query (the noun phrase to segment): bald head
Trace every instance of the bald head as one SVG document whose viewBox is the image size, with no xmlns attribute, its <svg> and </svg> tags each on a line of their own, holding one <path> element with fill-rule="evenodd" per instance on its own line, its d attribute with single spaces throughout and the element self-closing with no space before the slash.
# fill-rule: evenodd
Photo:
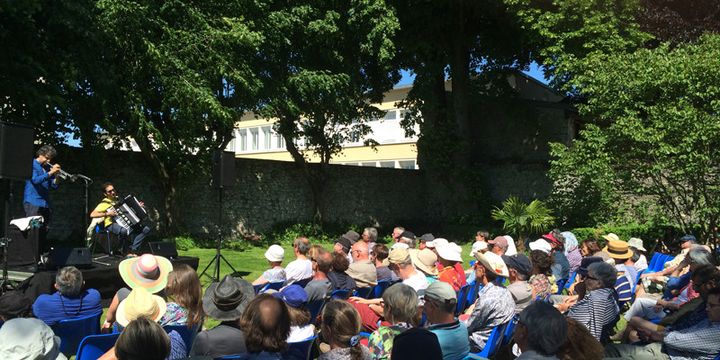
<svg viewBox="0 0 720 360">
<path fill-rule="evenodd" d="M 352 256 L 354 261 L 364 260 L 368 260 L 369 258 L 369 250 L 367 242 L 363 241 L 359 241 L 352 245 Z"/>
</svg>

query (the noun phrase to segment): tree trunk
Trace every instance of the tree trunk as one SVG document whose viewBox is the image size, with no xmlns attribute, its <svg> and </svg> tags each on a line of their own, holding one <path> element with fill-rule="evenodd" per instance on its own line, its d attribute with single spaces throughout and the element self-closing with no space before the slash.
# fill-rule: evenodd
<svg viewBox="0 0 720 360">
<path fill-rule="evenodd" d="M 307 163 L 303 155 L 293 141 L 294 139 L 286 134 L 282 134 L 286 144 L 286 148 L 293 158 L 295 163 L 302 171 L 311 191 L 313 199 L 313 205 L 314 209 L 313 222 L 319 225 L 323 226 L 323 200 L 325 181 L 326 181 L 325 177 L 324 164 L 320 164 L 314 169 L 314 167 Z"/>
<path fill-rule="evenodd" d="M 160 221 L 161 223 L 161 232 L 168 234 L 178 234 L 178 229 L 176 220 L 178 215 L 176 178 L 169 167 L 164 162 L 153 149 L 150 141 L 147 137 L 141 136 L 137 136 L 136 141 L 146 159 L 153 169 L 160 183 L 164 197 L 163 210 Z"/>
</svg>

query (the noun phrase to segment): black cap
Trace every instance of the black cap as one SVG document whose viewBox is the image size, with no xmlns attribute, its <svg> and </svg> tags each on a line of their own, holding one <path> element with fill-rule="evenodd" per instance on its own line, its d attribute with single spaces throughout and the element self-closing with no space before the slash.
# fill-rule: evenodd
<svg viewBox="0 0 720 360">
<path fill-rule="evenodd" d="M 579 268 L 577 269 L 577 273 L 585 277 L 588 275 L 588 268 L 590 264 L 598 262 L 603 262 L 603 260 L 601 257 L 591 256 L 590 257 L 586 257 L 581 260 L 581 264 Z"/>
<path fill-rule="evenodd" d="M 532 271 L 532 266 L 531 262 L 528 257 L 523 254 L 518 253 L 518 254 L 511 256 L 503 255 L 501 256 L 508 268 L 512 268 L 524 275 L 529 276 Z"/>
<path fill-rule="evenodd" d="M 344 252 L 347 254 L 350 250 L 352 245 L 349 239 L 348 239 L 344 237 L 341 237 L 335 241 L 335 243 L 339 243 L 343 248 Z"/>
<path fill-rule="evenodd" d="M 421 235 L 419 238 L 419 240 L 425 242 L 429 241 L 433 241 L 435 239 L 434 235 L 430 233 L 428 233 Z"/>
<path fill-rule="evenodd" d="M 403 231 L 400 236 L 402 238 L 407 238 L 415 240 L 416 238 L 415 234 L 411 232 L 406 230 L 407 231 Z"/>
</svg>

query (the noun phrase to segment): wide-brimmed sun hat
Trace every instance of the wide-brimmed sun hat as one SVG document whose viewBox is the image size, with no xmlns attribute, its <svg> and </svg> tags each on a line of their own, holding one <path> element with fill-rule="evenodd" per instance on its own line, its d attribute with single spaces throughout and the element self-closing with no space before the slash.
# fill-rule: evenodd
<svg viewBox="0 0 720 360">
<path fill-rule="evenodd" d="M 461 256 L 462 249 L 456 243 L 452 242 L 449 244 L 435 248 L 439 257 L 449 261 L 463 262 L 462 255 Z"/>
<path fill-rule="evenodd" d="M 614 233 L 610 233 L 606 235 L 601 236 L 606 240 L 609 241 L 613 240 L 616 241 L 621 241 L 619 237 L 619 236 Z"/>
<path fill-rule="evenodd" d="M 168 275 L 173 269 L 172 263 L 167 258 L 150 254 L 145 254 L 139 257 L 135 257 L 124 260 L 119 264 L 118 270 L 124 282 L 132 289 L 141 287 L 152 293 L 156 293 L 166 288 Z"/>
<path fill-rule="evenodd" d="M 629 246 L 641 251 L 647 251 L 644 247 L 643 240 L 639 238 L 631 238 L 628 240 L 628 244 Z"/>
<path fill-rule="evenodd" d="M 552 247 L 548 241 L 542 238 L 541 238 L 529 243 L 529 246 L 531 250 L 539 250 L 544 252 L 548 254 L 552 251 Z"/>
<path fill-rule="evenodd" d="M 473 243 L 473 244 L 470 251 L 470 256 L 473 257 L 476 252 L 483 252 L 488 250 L 488 243 L 484 241 L 477 241 Z"/>
<path fill-rule="evenodd" d="M 237 279 L 227 274 L 219 283 L 213 283 L 209 285 L 203 297 L 203 308 L 206 315 L 221 321 L 230 321 L 239 319 L 248 303 L 255 297 L 255 293 L 252 284 L 242 279 Z"/>
<path fill-rule="evenodd" d="M 432 250 L 428 249 L 419 250 L 415 249 L 411 249 L 409 252 L 411 260 L 414 266 L 418 269 L 427 274 L 437 276 L 438 272 L 436 265 L 437 260 L 437 256 Z"/>
<path fill-rule="evenodd" d="M 607 246 L 602 250 L 605 252 L 613 259 L 627 259 L 633 256 L 633 251 L 629 249 L 629 245 L 625 242 L 620 240 L 609 240 Z"/>
<path fill-rule="evenodd" d="M 282 262 L 284 259 L 284 250 L 281 246 L 277 245 L 271 245 L 265 253 L 264 255 L 267 260 L 273 262 Z"/>
<path fill-rule="evenodd" d="M 476 252 L 475 255 L 476 260 L 481 264 L 488 270 L 494 272 L 497 276 L 508 277 L 509 273 L 507 266 L 503 260 L 500 256 L 494 253 L 490 252 L 484 253 Z"/>
<path fill-rule="evenodd" d="M 143 288 L 139 287 L 132 290 L 128 296 L 119 304 L 116 313 L 116 320 L 121 326 L 125 327 L 132 321 L 140 317 L 145 317 L 153 321 L 158 322 L 165 313 L 167 309 L 167 305 L 164 299 L 159 296 L 152 294 Z"/>
</svg>

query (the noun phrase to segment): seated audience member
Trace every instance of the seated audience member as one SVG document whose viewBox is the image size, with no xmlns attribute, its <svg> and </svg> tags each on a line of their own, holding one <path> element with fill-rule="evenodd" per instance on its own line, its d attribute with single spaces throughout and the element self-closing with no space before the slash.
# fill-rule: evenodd
<svg viewBox="0 0 720 360">
<path fill-rule="evenodd" d="M 491 252 L 499 256 L 505 255 L 508 249 L 509 245 L 506 237 L 502 236 L 498 236 L 488 241 L 491 246 L 490 252 Z"/>
<path fill-rule="evenodd" d="M 320 355 L 318 360 L 367 360 L 374 359 L 368 348 L 361 344 L 359 335 L 361 328 L 361 321 L 358 312 L 348 302 L 337 300 L 332 300 L 325 305 L 322 312 L 322 316 L 321 332 L 325 341 L 330 345 L 330 351 Z"/>
<path fill-rule="evenodd" d="M 605 262 L 597 262 L 588 266 L 588 275 L 584 281 L 587 293 L 584 298 L 569 308 L 568 316 L 576 320 L 588 328 L 591 334 L 599 341 L 604 344 L 608 342 L 610 334 L 616 323 L 619 318 L 619 310 L 614 289 L 614 285 L 617 279 L 617 274 L 613 266 Z"/>
<path fill-rule="evenodd" d="M 432 284 L 426 289 L 425 294 L 424 311 L 427 316 L 427 320 L 430 325 L 428 329 L 437 336 L 442 352 L 443 360 L 462 360 L 469 354 L 469 347 L 468 332 L 466 326 L 455 317 L 454 314 L 457 304 L 457 293 L 447 282 L 439 281 Z"/>
<path fill-rule="evenodd" d="M 81 272 L 76 268 L 72 266 L 68 266 L 59 270 L 56 275 L 54 287 L 57 291 L 51 295 L 45 294 L 40 295 L 35 301 L 33 305 L 33 312 L 36 317 L 49 325 L 54 325 L 59 321 L 64 319 L 75 318 L 102 313 L 101 297 L 98 291 L 94 289 L 89 289 L 83 290 L 84 281 Z"/>
<path fill-rule="evenodd" d="M 308 303 L 324 299 L 329 296 L 333 288 L 331 281 L 327 278 L 332 269 L 333 254 L 321 248 L 315 251 L 312 257 L 312 263 L 314 274 L 312 279 L 304 288 L 304 289 L 308 297 Z"/>
<path fill-rule="evenodd" d="M 246 359 L 282 359 L 282 353 L 287 350 L 287 339 L 290 333 L 290 317 L 286 306 L 282 301 L 268 294 L 260 294 L 249 303 L 240 320 L 240 327 L 245 335 L 245 343 L 248 351 Z"/>
<path fill-rule="evenodd" d="M 593 256 L 595 257 L 599 257 L 603 259 L 603 261 L 612 261 L 607 253 L 602 251 L 602 249 L 597 241 L 592 239 L 587 239 L 582 242 L 581 248 L 581 254 L 585 257 L 589 257 Z"/>
<path fill-rule="evenodd" d="M 547 298 L 551 295 L 557 293 L 557 287 L 556 280 L 552 274 L 551 267 L 553 263 L 553 259 L 549 253 L 550 249 L 549 243 L 543 239 L 539 239 L 529 244 L 531 250 L 530 255 L 530 259 L 533 266 L 532 274 L 529 279 L 529 283 L 533 290 L 533 298 L 542 300 Z"/>
<path fill-rule="evenodd" d="M 639 238 L 631 238 L 628 240 L 628 244 L 634 255 L 633 259 L 635 267 L 638 272 L 643 271 L 648 268 L 648 264 L 647 259 L 645 255 L 647 251 L 644 247 L 643 240 Z"/>
<path fill-rule="evenodd" d="M 406 231 L 401 232 L 398 242 L 407 245 L 408 250 L 409 249 L 415 249 L 416 247 L 417 238 L 416 238 L 415 234 L 410 231 Z"/>
<path fill-rule="evenodd" d="M 561 233 L 564 239 L 564 254 L 568 261 L 569 265 L 569 271 L 570 277 L 575 272 L 580 265 L 582 259 L 582 255 L 579 246 L 578 241 L 576 237 L 573 233 L 568 231 L 565 231 Z"/>
<path fill-rule="evenodd" d="M 586 327 L 575 320 L 571 318 L 565 317 L 567 324 L 567 338 L 563 345 L 557 353 L 557 357 L 562 360 L 602 360 L 604 349 L 597 339 L 592 336 Z"/>
<path fill-rule="evenodd" d="M 637 271 L 631 263 L 631 259 L 633 254 L 626 242 L 619 240 L 609 240 L 607 245 L 603 250 L 613 259 L 617 274 L 617 279 L 615 285 L 615 290 L 618 296 L 618 304 L 621 308 L 632 299 L 632 285 L 637 283 Z"/>
<path fill-rule="evenodd" d="M 307 254 L 311 247 L 309 240 L 305 237 L 299 237 L 294 240 L 293 249 L 296 259 L 286 265 L 285 272 L 286 278 L 285 285 L 288 285 L 298 281 L 306 280 L 313 276 L 312 265 L 311 261 L 308 259 Z"/>
<path fill-rule="evenodd" d="M 418 242 L 418 249 L 421 250 L 426 248 L 426 244 L 429 242 L 433 241 L 436 237 L 431 233 L 426 233 L 417 238 Z"/>
<path fill-rule="evenodd" d="M 32 301 L 26 297 L 19 291 L 10 291 L 12 292 L 7 292 L 0 297 L 0 321 L 7 321 L 16 318 L 32 317 Z"/>
<path fill-rule="evenodd" d="M 708 294 L 706 309 L 708 317 L 692 326 L 682 330 L 665 329 L 661 328 L 654 331 L 646 331 L 641 335 L 648 341 L 653 342 L 644 346 L 639 346 L 623 344 L 611 344 L 605 347 L 605 358 L 632 359 L 688 359 L 713 360 L 720 352 L 720 303 L 720 288 L 713 288 Z"/>
<path fill-rule="evenodd" d="M 60 343 L 60 338 L 55 335 L 50 327 L 41 320 L 32 318 L 17 318 L 6 321 L 0 329 L 0 359 L 9 360 L 22 360 L 26 359 L 43 360 L 64 360 L 68 359 L 59 351 Z"/>
<path fill-rule="evenodd" d="M 478 260 L 475 264 L 476 280 L 482 287 L 479 291 L 477 300 L 470 308 L 471 313 L 469 318 L 466 322 L 469 335 L 471 352 L 478 352 L 483 349 L 492 331 L 496 327 L 509 322 L 514 315 L 515 304 L 510 292 L 501 285 L 496 285 L 495 282 L 498 277 L 508 277 L 508 269 L 501 257 L 493 253 L 480 254 L 476 253 L 474 257 Z"/>
<path fill-rule="evenodd" d="M 119 304 L 116 314 L 116 320 L 118 324 L 125 328 L 132 322 L 140 318 L 146 318 L 151 321 L 155 322 L 159 322 L 167 310 L 167 306 L 165 300 L 159 296 L 153 295 L 140 286 L 131 291 L 125 299 Z M 177 331 L 173 330 L 168 333 L 170 345 L 169 356 L 164 358 L 171 360 L 185 358 L 187 354 L 187 346 L 181 336 Z M 100 360 L 106 360 L 117 359 L 116 344 L 114 347 L 100 357 Z"/>
<path fill-rule="evenodd" d="M 438 271 L 436 265 L 438 258 L 436 254 L 432 250 L 428 249 L 419 250 L 415 249 L 411 249 L 409 252 L 412 262 L 416 269 L 422 272 L 430 283 L 437 281 Z"/>
<path fill-rule="evenodd" d="M 307 309 L 307 295 L 304 289 L 298 285 L 289 285 L 278 292 L 272 293 L 273 296 L 282 300 L 287 306 L 290 318 L 290 323 L 291 327 L 290 334 L 287 341 L 289 343 L 301 342 L 315 335 L 315 326 L 311 324 L 310 313 Z"/>
<path fill-rule="evenodd" d="M 405 228 L 400 226 L 396 226 L 393 230 L 392 234 L 391 235 L 392 238 L 394 243 L 395 243 L 399 242 L 401 234 L 405 231 Z"/>
<path fill-rule="evenodd" d="M 586 293 L 586 285 L 584 282 L 588 275 L 588 265 L 599 262 L 603 262 L 602 258 L 592 256 L 590 257 L 586 257 L 582 259 L 581 264 L 577 271 L 576 280 L 568 289 L 570 295 L 551 295 L 549 299 L 561 313 L 566 313 L 568 309 L 578 301 L 583 299 Z"/>
<path fill-rule="evenodd" d="M 527 281 L 532 270 L 532 266 L 529 259 L 524 255 L 520 253 L 513 256 L 504 255 L 502 258 L 508 268 L 509 279 L 509 284 L 507 287 L 511 294 L 515 303 L 515 313 L 518 314 L 534 300 L 532 288 Z"/>
<path fill-rule="evenodd" d="M 398 277 L 389 269 L 387 260 L 389 253 L 388 248 L 383 244 L 376 244 L 373 248 L 372 254 L 372 258 L 376 269 L 377 281 L 395 281 Z"/>
<path fill-rule="evenodd" d="M 370 259 L 368 244 L 364 241 L 358 241 L 352 245 L 351 252 L 353 260 L 348 269 L 347 274 L 354 279 L 358 288 L 364 288 L 371 287 L 377 284 L 377 271 L 374 264 Z"/>
<path fill-rule="evenodd" d="M 450 243 L 446 245 L 436 248 L 437 256 L 439 264 L 438 268 L 441 268 L 438 275 L 438 280 L 450 284 L 455 291 L 458 291 L 466 283 L 464 271 L 460 265 L 460 273 L 455 266 L 463 262 L 461 254 L 462 250 L 456 243 Z"/>
<path fill-rule="evenodd" d="M 479 250 L 483 250 L 487 251 L 488 247 L 489 232 L 485 230 L 480 230 L 476 232 L 475 239 L 474 243 L 472 245 L 470 255 L 472 257 L 474 257 L 474 253 Z"/>
<path fill-rule="evenodd" d="M 333 251 L 342 255 L 348 257 L 350 256 L 350 252 L 352 245 L 349 239 L 346 238 L 341 236 L 341 237 L 336 240 L 333 247 Z"/>
<path fill-rule="evenodd" d="M 120 335 L 115 346 L 115 355 L 118 360 L 165 360 L 170 354 L 171 346 L 169 336 L 161 326 L 155 322 L 145 317 L 139 317 L 129 323 Z"/>
<path fill-rule="evenodd" d="M 269 269 L 263 272 L 264 273 L 251 284 L 256 285 L 260 285 L 268 283 L 282 282 L 286 282 L 286 276 L 285 269 L 281 266 L 284 259 L 284 249 L 278 245 L 271 245 L 265 253 L 264 256 L 268 262 Z"/>
<path fill-rule="evenodd" d="M 390 357 L 394 360 L 436 359 L 441 359 L 443 356 L 440 344 L 437 337 L 434 333 L 422 328 L 413 328 L 395 336 L 394 343 Z"/>
<path fill-rule="evenodd" d="M 396 284 L 389 287 L 384 293 L 382 299 L 384 303 L 383 313 L 386 321 L 392 325 L 386 326 L 381 326 L 369 336 L 368 346 L 375 359 L 382 360 L 390 359 L 393 343 L 395 336 L 412 327 L 417 325 L 418 305 L 418 295 L 411 287 L 404 284 Z"/>
<path fill-rule="evenodd" d="M 544 302 L 534 302 L 522 311 L 519 315 L 519 319 L 514 334 L 514 338 L 522 353 L 517 359 L 519 360 L 532 359 L 558 359 L 557 355 L 566 341 L 567 335 L 567 323 L 564 316 L 548 303 Z"/>
<path fill-rule="evenodd" d="M 132 289 L 138 288 L 142 288 L 152 294 L 160 294 L 164 297 L 164 291 L 166 287 L 168 275 L 173 269 L 172 263 L 166 258 L 149 254 L 144 255 L 123 260 L 119 265 L 118 270 L 122 279 L 128 287 L 119 289 L 114 296 L 110 304 L 106 315 L 106 319 L 102 326 L 102 332 L 110 332 L 115 320 L 115 314 L 120 303 L 128 296 Z"/>
<path fill-rule="evenodd" d="M 347 257 L 339 253 L 333 253 L 332 266 L 332 270 L 327 275 L 327 276 L 331 283 L 334 290 L 351 290 L 355 288 L 356 284 L 355 280 L 346 273 L 350 265 Z"/>
<path fill-rule="evenodd" d="M 377 229 L 374 227 L 365 227 L 361 235 L 361 240 L 365 241 L 368 245 L 369 249 L 371 249 L 375 246 L 377 241 L 378 233 Z"/>
<path fill-rule="evenodd" d="M 186 264 L 177 264 L 168 276 L 168 282 L 166 288 L 166 295 L 170 301 L 167 304 L 167 310 L 160 322 L 161 325 L 186 325 L 190 327 L 202 324 L 203 320 L 202 301 L 202 288 L 196 271 Z"/>
<path fill-rule="evenodd" d="M 551 232 L 542 236 L 542 238 L 549 242 L 552 250 L 550 253 L 553 258 L 553 263 L 551 267 L 551 272 L 556 281 L 565 280 L 569 279 L 569 274 L 570 264 L 564 253 L 564 238 L 559 231 L 556 229 Z"/>
<path fill-rule="evenodd" d="M 245 340 L 245 335 L 240 328 L 238 321 L 249 303 L 255 296 L 254 290 L 250 282 L 227 275 L 218 283 L 211 283 L 205 292 L 202 303 L 204 311 L 207 316 L 218 320 L 220 324 L 211 329 L 202 331 L 196 336 L 189 355 L 198 356 L 208 356 L 214 358 L 229 355 L 246 353 Z"/>
<path fill-rule="evenodd" d="M 402 283 L 411 287 L 421 296 L 425 288 L 429 287 L 429 282 L 424 274 L 417 270 L 413 264 L 409 251 L 405 249 L 393 249 L 390 253 L 388 259 L 390 264 L 389 267 L 402 281 Z"/>
</svg>

